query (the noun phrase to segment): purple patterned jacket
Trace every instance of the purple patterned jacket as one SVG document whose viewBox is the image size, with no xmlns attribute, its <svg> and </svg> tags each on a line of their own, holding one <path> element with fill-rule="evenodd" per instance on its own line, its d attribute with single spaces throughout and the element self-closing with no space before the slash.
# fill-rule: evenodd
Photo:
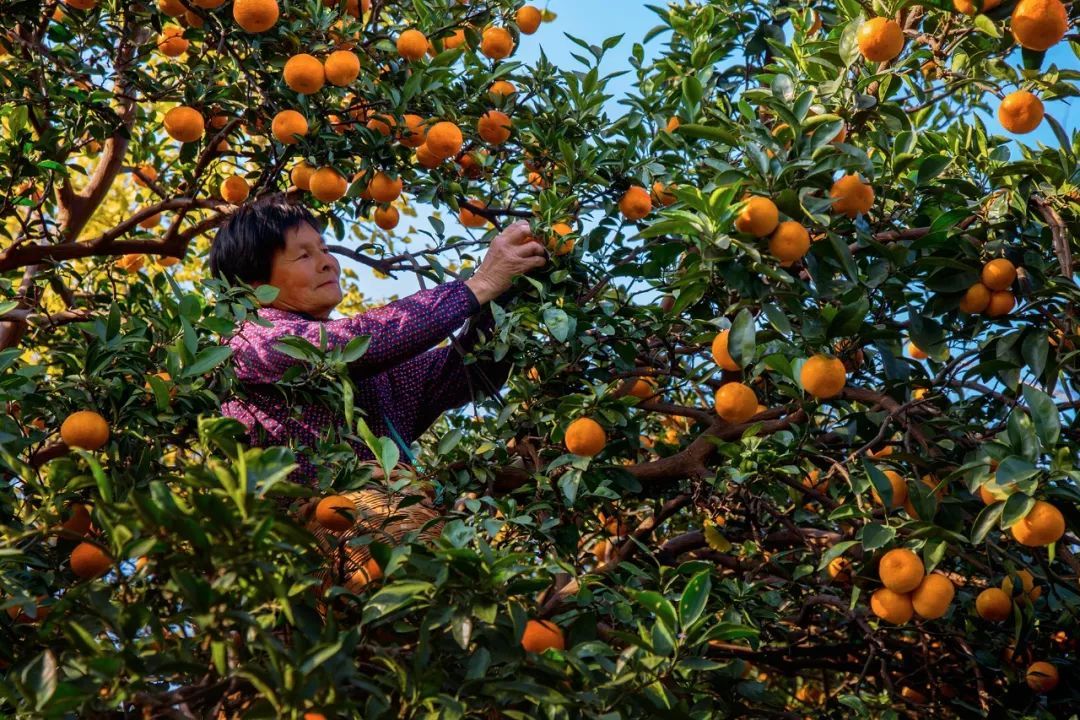
<svg viewBox="0 0 1080 720">
<path fill-rule="evenodd" d="M 222 414 L 238 419 L 247 427 L 252 445 L 302 445 L 310 447 L 334 425 L 344 425 L 344 415 L 319 405 L 294 407 L 273 385 L 296 360 L 273 348 L 282 336 L 295 334 L 318 346 L 321 325 L 326 328 L 329 347 L 341 347 L 357 336 L 370 335 L 368 350 L 349 369 L 356 390 L 354 404 L 377 437 L 391 435 L 383 417 L 388 418 L 407 445 L 425 432 L 444 411 L 462 406 L 476 395 L 498 391 L 508 376 L 511 363 L 482 358 L 466 366 L 460 353 L 452 346 L 433 348 L 473 316 L 478 315 L 458 341 L 466 351 L 471 351 L 479 338 L 479 330 L 489 336 L 495 324 L 489 308 L 482 309 L 474 294 L 463 281 L 451 281 L 350 318 L 323 321 L 270 307 L 258 310 L 259 317 L 274 324 L 269 328 L 247 322 L 226 342 L 233 350 L 233 362 L 238 379 L 245 385 L 246 397 L 232 399 L 223 404 Z M 299 467 L 292 478 L 306 484 L 315 484 L 315 467 L 299 452 Z M 374 458 L 364 443 L 352 443 L 360 459 Z"/>
</svg>

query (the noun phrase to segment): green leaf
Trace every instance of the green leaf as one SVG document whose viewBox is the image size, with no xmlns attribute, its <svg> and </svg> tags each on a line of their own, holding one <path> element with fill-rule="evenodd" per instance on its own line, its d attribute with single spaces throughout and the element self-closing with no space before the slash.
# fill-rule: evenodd
<svg viewBox="0 0 1080 720">
<path fill-rule="evenodd" d="M 428 594 L 435 588 L 432 583 L 420 581 L 399 581 L 390 584 L 380 590 L 367 600 L 364 606 L 362 622 L 366 624 L 385 617 L 407 606 L 426 601 Z"/>
<path fill-rule="evenodd" d="M 267 284 L 262 284 L 255 288 L 254 294 L 257 301 L 263 305 L 268 305 L 274 301 L 278 296 L 280 291 L 277 287 Z"/>
<path fill-rule="evenodd" d="M 637 602 L 649 611 L 653 612 L 659 621 L 664 624 L 668 630 L 673 631 L 677 628 L 677 619 L 676 610 L 669 600 L 659 593 L 654 591 L 643 591 L 635 593 L 634 597 Z"/>
<path fill-rule="evenodd" d="M 917 183 L 921 185 L 925 184 L 937 177 L 952 161 L 951 157 L 942 154 L 928 155 L 920 163 L 917 175 Z"/>
<path fill-rule="evenodd" d="M 347 635 L 343 634 L 338 636 L 336 642 L 324 647 L 313 649 L 300 664 L 298 669 L 302 674 L 307 675 L 340 652 Z"/>
<path fill-rule="evenodd" d="M 1052 398 L 1040 390 L 1025 383 L 1022 387 L 1022 393 L 1029 407 L 1036 432 L 1045 449 L 1051 448 L 1058 443 L 1061 427 L 1059 412 Z"/>
<path fill-rule="evenodd" d="M 1005 505 L 1004 503 L 999 502 L 982 508 L 973 525 L 971 533 L 971 542 L 974 544 L 979 544 L 983 542 L 988 534 L 1000 521 Z"/>
<path fill-rule="evenodd" d="M 997 27 L 997 25 L 993 20 L 983 13 L 977 13 L 973 23 L 976 29 L 985 34 L 995 38 L 1000 38 L 1001 34 Z"/>
<path fill-rule="evenodd" d="M 1034 498 L 1023 492 L 1015 492 L 1009 496 L 1004 505 L 1001 517 L 1000 525 L 1002 529 L 1007 529 L 1026 516 L 1034 506 L 1035 502 Z"/>
<path fill-rule="evenodd" d="M 456 429 L 455 428 L 441 438 L 438 447 L 437 451 L 439 455 L 444 455 L 450 452 L 453 448 L 457 446 L 463 436 L 460 430 Z"/>
<path fill-rule="evenodd" d="M 543 316 L 543 321 L 548 330 L 555 339 L 561 342 L 565 342 L 571 333 L 572 327 L 571 319 L 566 312 L 558 308 L 549 308 L 544 309 Z"/>
<path fill-rule="evenodd" d="M 711 589 L 710 571 L 705 570 L 694 575 L 685 587 L 679 602 L 679 614 L 682 628 L 686 629 L 690 626 L 700 617 L 706 606 Z"/>
<path fill-rule="evenodd" d="M 756 342 L 755 320 L 749 308 L 743 308 L 737 315 L 732 325 L 728 338 L 728 352 L 738 365 L 745 367 L 753 360 L 755 354 Z"/>
<path fill-rule="evenodd" d="M 45 707 L 56 692 L 58 683 L 58 668 L 55 655 L 52 650 L 46 650 L 37 656 L 21 670 L 20 677 L 25 686 L 30 689 L 34 696 L 35 702 L 35 709 L 40 710 Z"/>
<path fill-rule="evenodd" d="M 95 456 L 87 451 L 76 449 L 77 453 L 86 461 L 90 468 L 102 500 L 109 505 L 114 501 L 114 496 L 111 478 L 106 474 Z"/>
<path fill-rule="evenodd" d="M 729 131 L 718 127 L 694 124 L 683 124 L 676 130 L 677 134 L 692 137 L 722 142 L 727 145 L 733 147 L 737 147 L 741 144 L 737 135 Z"/>
<path fill-rule="evenodd" d="M 232 353 L 232 349 L 225 346 L 206 347 L 198 353 L 190 364 L 183 368 L 182 376 L 187 377 L 192 377 L 208 373 L 230 357 Z"/>
<path fill-rule="evenodd" d="M 862 542 L 864 549 L 872 551 L 884 547 L 893 541 L 896 535 L 896 531 L 893 527 L 875 523 L 871 523 L 864 527 L 862 533 Z"/>
</svg>

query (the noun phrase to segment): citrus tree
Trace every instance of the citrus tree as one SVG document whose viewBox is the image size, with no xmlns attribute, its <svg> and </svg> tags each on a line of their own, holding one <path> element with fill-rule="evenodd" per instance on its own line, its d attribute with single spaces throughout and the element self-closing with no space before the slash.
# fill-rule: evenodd
<svg viewBox="0 0 1080 720">
<path fill-rule="evenodd" d="M 660 9 L 649 37 L 579 44 L 575 68 L 515 62 L 515 50 L 555 14 L 508 0 L 392 2 L 22 0 L 0 15 L 2 113 L 0 294 L 0 462 L 5 480 L 0 498 L 0 708 L 10 717 L 530 717 L 925 716 L 1065 717 L 1080 701 L 1076 661 L 1080 517 L 1077 239 L 1079 135 L 1043 104 L 1077 96 L 1075 4 L 1049 0 L 751 2 L 691 0 Z M 395 443 L 373 435 L 355 408 L 348 369 L 365 345 L 282 344 L 300 362 L 282 380 L 282 391 L 340 408 L 347 422 L 319 447 L 248 447 L 242 426 L 219 411 L 239 388 L 222 342 L 275 294 L 209 278 L 203 262 L 213 231 L 245 202 L 279 192 L 324 217 L 334 251 L 353 262 L 344 312 L 366 310 L 372 290 L 354 268 L 435 283 L 468 276 L 493 234 L 512 220 L 527 218 L 552 254 L 547 268 L 517 280 L 514 297 L 491 308 L 496 327 L 477 352 L 515 365 L 505 389 L 479 388 L 470 411 L 447 414 L 412 450 L 444 516 L 437 539 L 389 545 L 361 535 L 374 558 L 356 577 L 333 576 L 301 509 L 371 480 L 346 440 L 359 436 L 385 469 L 400 459 Z M 633 89 L 614 113 L 603 58 L 628 47 Z M 317 488 L 290 481 L 300 453 L 317 463 Z M 416 218 L 413 232 L 395 231 L 403 216 Z"/>
</svg>

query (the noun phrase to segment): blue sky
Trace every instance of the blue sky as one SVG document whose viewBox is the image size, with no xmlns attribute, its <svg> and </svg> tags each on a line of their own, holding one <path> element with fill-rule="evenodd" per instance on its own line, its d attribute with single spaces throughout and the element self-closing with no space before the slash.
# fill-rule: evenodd
<svg viewBox="0 0 1080 720">
<path fill-rule="evenodd" d="M 582 49 L 565 37 L 568 33 L 598 46 L 607 37 L 624 34 L 621 43 L 608 53 L 601 67 L 601 74 L 631 68 L 627 62 L 633 43 L 638 41 L 660 21 L 643 0 L 551 0 L 547 5 L 558 17 L 553 23 L 542 24 L 537 34 L 524 37 L 513 59 L 529 65 L 538 60 L 541 48 L 555 65 L 571 69 L 582 67 L 570 54 Z M 343 264 L 354 267 L 360 277 L 362 289 L 369 298 L 409 294 L 420 288 L 414 277 L 401 275 L 394 279 L 375 282 L 370 270 L 345 260 Z M 1070 134 L 1080 126 L 1080 115 L 1075 102 L 1052 101 L 1046 103 L 1046 109 Z M 1054 63 L 1060 68 L 1077 69 L 1078 61 L 1067 43 L 1061 42 L 1049 52 L 1043 67 L 1044 71 Z M 617 98 L 632 89 L 635 75 L 631 72 L 612 81 L 608 88 L 616 96 L 608 103 L 607 112 L 614 116 L 622 111 Z M 1039 142 L 1056 147 L 1057 141 L 1048 123 L 1044 122 L 1036 131 L 1023 137 L 1024 142 L 1032 146 Z M 661 35 L 645 46 L 647 58 L 662 49 L 667 40 L 667 35 Z M 1006 134 L 993 115 L 981 115 L 991 134 Z M 427 207 L 418 204 L 416 226 L 425 227 Z M 1020 55 L 1018 50 L 1007 62 L 1014 67 L 1021 67 Z M 451 232 L 455 230 L 454 218 L 446 218 Z M 657 0 L 652 4 L 663 5 L 664 0 Z M 546 3 L 534 0 L 540 8 Z"/>
</svg>

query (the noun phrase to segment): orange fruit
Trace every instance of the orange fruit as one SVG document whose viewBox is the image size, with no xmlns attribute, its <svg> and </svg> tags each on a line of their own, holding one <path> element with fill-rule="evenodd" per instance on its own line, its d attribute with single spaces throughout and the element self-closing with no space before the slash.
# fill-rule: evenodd
<svg viewBox="0 0 1080 720">
<path fill-rule="evenodd" d="M 1045 113 L 1043 104 L 1038 97 L 1027 91 L 1016 91 L 1006 96 L 999 105 L 997 115 L 1000 124 L 1008 131 L 1014 134 L 1026 134 L 1036 129 L 1042 121 Z"/>
<path fill-rule="evenodd" d="M 1051 504 L 1038 499 L 1026 516 L 1010 527 L 1013 536 L 1020 544 L 1031 547 L 1040 547 L 1050 545 L 1058 541 L 1063 535 L 1066 529 L 1065 520 L 1060 510 Z"/>
<path fill-rule="evenodd" d="M 643 187 L 637 186 L 632 186 L 627 190 L 619 201 L 618 205 L 620 211 L 625 218 L 631 221 L 637 221 L 647 216 L 652 211 L 652 203 L 650 195 Z"/>
<path fill-rule="evenodd" d="M 304 136 L 308 133 L 309 127 L 306 119 L 300 112 L 293 110 L 284 110 L 277 113 L 272 120 L 271 131 L 276 140 L 284 144 L 294 144 L 299 142 L 299 138 Z"/>
<path fill-rule="evenodd" d="M 537 31 L 542 21 L 542 13 L 536 7 L 529 5 L 524 5 L 516 13 L 515 20 L 521 34 L 531 35 Z"/>
<path fill-rule="evenodd" d="M 164 14 L 171 17 L 179 17 L 185 13 L 187 9 L 180 0 L 157 0 L 158 9 Z M 76 4 L 72 7 L 78 7 Z"/>
<path fill-rule="evenodd" d="M 284 81 L 289 88 L 300 94 L 314 94 L 322 88 L 325 82 L 325 73 L 322 63 L 311 54 L 301 53 L 292 56 L 285 64 L 283 72 Z"/>
<path fill-rule="evenodd" d="M 757 413 L 757 399 L 752 389 L 743 383 L 729 382 L 721 386 L 716 392 L 714 398 L 714 409 L 721 418 L 730 423 L 737 424 L 744 422 Z"/>
<path fill-rule="evenodd" d="M 389 203 L 394 201 L 400 196 L 403 186 L 403 182 L 401 178 L 394 179 L 380 171 L 373 177 L 368 186 L 368 191 L 373 199 L 377 202 L 384 203 Z"/>
<path fill-rule="evenodd" d="M 609 560 L 613 549 L 612 544 L 608 539 L 599 539 L 593 546 L 591 551 L 595 558 L 597 564 L 603 564 Z"/>
<path fill-rule="evenodd" d="M 146 229 L 150 229 L 157 226 L 160 222 L 162 217 L 161 213 L 155 213 L 155 214 L 144 219 L 138 223 L 139 227 Z"/>
<path fill-rule="evenodd" d="M 1058 671 L 1054 665 L 1048 662 L 1042 661 L 1038 661 L 1031 664 L 1028 668 L 1025 674 L 1025 683 L 1035 692 L 1041 694 L 1046 694 L 1054 690 L 1057 686 L 1059 682 L 1059 675 Z"/>
<path fill-rule="evenodd" d="M 443 38 L 443 45 L 444 49 L 449 50 L 455 49 L 462 46 L 466 41 L 465 29 L 458 28 L 450 37 Z"/>
<path fill-rule="evenodd" d="M 990 303 L 991 295 L 990 289 L 980 282 L 977 282 L 966 291 L 959 304 L 959 309 L 963 312 L 973 314 L 983 312 Z"/>
<path fill-rule="evenodd" d="M 657 181 L 652 184 L 652 197 L 654 201 L 664 206 L 670 206 L 676 202 L 677 198 L 673 192 L 675 185 L 666 185 L 661 182 Z"/>
<path fill-rule="evenodd" d="M 908 341 L 907 348 L 909 356 L 914 359 L 921 360 L 925 359 L 929 357 L 927 353 L 915 345 L 913 341 Z"/>
<path fill-rule="evenodd" d="M 863 183 L 860 177 L 856 175 L 846 175 L 835 181 L 830 190 L 830 196 L 833 200 L 832 210 L 853 219 L 860 214 L 867 213 L 872 206 L 875 196 L 873 189 L 870 185 Z"/>
<path fill-rule="evenodd" d="M 952 582 L 945 576 L 937 573 L 933 573 L 926 576 L 912 593 L 911 598 L 914 611 L 921 617 L 928 620 L 937 619 L 945 615 L 955 596 L 955 588 Z"/>
<path fill-rule="evenodd" d="M 953 0 L 953 5 L 955 10 L 964 14 L 971 15 L 975 15 L 977 12 L 975 4 L 976 0 Z M 986 12 L 1000 5 L 1003 0 L 982 0 L 980 12 Z"/>
<path fill-rule="evenodd" d="M 417 148 L 416 153 L 416 162 L 426 169 L 433 169 L 439 166 L 445 160 L 431 151 L 429 146 L 425 143 Z"/>
<path fill-rule="evenodd" d="M 646 400 L 654 397 L 657 393 L 657 387 L 655 378 L 636 378 L 633 382 L 628 392 L 628 394 L 639 399 Z"/>
<path fill-rule="evenodd" d="M 459 127 L 455 123 L 447 121 L 441 121 L 434 124 L 427 132 L 425 143 L 429 152 L 440 159 L 445 159 L 455 155 L 460 151 L 463 144 L 463 136 Z"/>
<path fill-rule="evenodd" d="M 157 47 L 163 54 L 169 57 L 176 57 L 186 52 L 190 44 L 183 36 L 184 32 L 182 28 L 174 26 L 167 26 L 163 28 L 158 40 Z"/>
<path fill-rule="evenodd" d="M 1023 47 L 1038 51 L 1046 50 L 1056 44 L 1064 37 L 1068 27 L 1068 15 L 1061 0 L 1019 0 L 1012 14 L 1012 33 L 1017 42 Z"/>
<path fill-rule="evenodd" d="M 1012 612 L 1012 602 L 1009 594 L 998 588 L 987 588 L 976 597 L 976 612 L 983 620 L 998 622 L 1006 620 Z"/>
<path fill-rule="evenodd" d="M 242 203 L 247 199 L 250 193 L 250 188 L 247 182 L 243 177 L 234 174 L 223 181 L 220 186 L 219 191 L 222 199 L 231 204 L 237 205 Z"/>
<path fill-rule="evenodd" d="M 895 470 L 885 470 L 883 473 L 889 481 L 892 489 L 892 500 L 888 508 L 894 509 L 905 505 L 908 501 L 908 488 L 902 477 Z M 872 495 L 875 501 L 879 504 L 883 504 L 882 499 L 875 488 L 872 488 Z"/>
<path fill-rule="evenodd" d="M 496 80 L 489 88 L 488 92 L 493 95 L 502 98 L 508 97 L 516 93 L 517 91 L 516 87 L 510 82 L 503 80 Z"/>
<path fill-rule="evenodd" d="M 902 29 L 896 21 L 882 17 L 876 17 L 868 20 L 860 26 L 857 32 L 857 42 L 860 52 L 867 60 L 879 62 L 889 61 L 899 55 L 903 48 L 904 40 Z"/>
<path fill-rule="evenodd" d="M 403 116 L 404 127 L 399 137 L 399 141 L 407 147 L 413 148 L 417 148 L 425 143 L 427 134 L 425 122 L 421 116 L 414 114 L 407 114 Z"/>
<path fill-rule="evenodd" d="M 61 439 L 67 446 L 95 452 L 106 444 L 110 435 L 110 430 L 107 421 L 99 414 L 93 411 L 81 410 L 70 414 L 63 422 L 60 429 Z"/>
<path fill-rule="evenodd" d="M 846 371 L 842 362 L 838 358 L 817 354 L 809 358 L 803 365 L 800 374 L 800 380 L 804 389 L 818 399 L 830 398 L 838 395 L 846 384 Z"/>
<path fill-rule="evenodd" d="M 159 256 L 155 261 L 157 265 L 163 268 L 169 267 L 178 263 L 180 260 L 179 258 L 172 256 Z"/>
<path fill-rule="evenodd" d="M 914 611 L 910 598 L 907 594 L 898 593 L 886 588 L 880 588 L 873 593 L 870 600 L 871 611 L 879 618 L 891 624 L 899 625 L 907 623 L 912 617 Z"/>
<path fill-rule="evenodd" d="M 383 571 L 375 559 L 371 556 L 350 578 L 347 584 L 357 586 L 357 589 L 361 589 L 368 584 L 377 581 L 383 577 Z"/>
<path fill-rule="evenodd" d="M 520 643 L 526 652 L 541 653 L 549 649 L 565 650 L 565 638 L 562 630 L 551 621 L 530 619 L 526 624 L 525 630 Z"/>
<path fill-rule="evenodd" d="M 985 263 L 981 275 L 982 284 L 992 291 L 1000 291 L 1007 290 L 1013 283 L 1017 274 L 1016 269 L 1012 262 L 1003 258 L 997 258 Z"/>
<path fill-rule="evenodd" d="M 63 521 L 60 526 L 63 530 L 80 535 L 85 536 L 89 531 L 91 524 L 91 518 L 89 507 L 82 503 L 72 503 L 67 507 L 70 514 L 67 520 Z"/>
<path fill-rule="evenodd" d="M 665 128 L 666 132 L 671 133 L 675 132 L 679 128 L 681 123 L 678 117 L 673 116 L 668 119 Z"/>
<path fill-rule="evenodd" d="M 810 470 L 808 474 L 803 478 L 802 485 L 819 493 L 827 493 L 830 484 L 828 479 L 819 480 L 820 474 L 820 470 L 816 468 Z"/>
<path fill-rule="evenodd" d="M 985 312 L 988 317 L 999 317 L 1008 314 L 1015 306 L 1015 297 L 1010 291 L 996 291 L 991 293 L 991 297 Z"/>
<path fill-rule="evenodd" d="M 356 510 L 355 504 L 348 498 L 340 495 L 331 495 L 320 500 L 316 507 L 315 518 L 320 525 L 334 532 L 346 531 L 354 525 Z"/>
<path fill-rule="evenodd" d="M 302 159 L 298 164 L 294 166 L 290 173 L 290 178 L 293 185 L 299 189 L 307 191 L 310 190 L 310 179 L 315 170 L 315 168 Z"/>
<path fill-rule="evenodd" d="M 906 548 L 896 548 L 887 552 L 881 559 L 878 569 L 879 577 L 886 588 L 898 593 L 907 593 L 916 589 L 924 579 L 925 569 L 922 561 L 914 552 Z"/>
<path fill-rule="evenodd" d="M 1043 588 L 1035 586 L 1034 577 L 1030 571 L 1026 569 L 1019 569 L 1014 574 L 1020 578 L 1023 595 L 1033 602 L 1041 596 Z M 1001 588 L 1010 598 L 1013 597 L 1013 581 L 1012 576 L 1008 576 L 1002 581 Z"/>
<path fill-rule="evenodd" d="M 482 33 L 481 53 L 487 57 L 494 60 L 500 60 L 506 58 L 513 52 L 514 46 L 513 38 L 509 31 L 503 28 L 497 27 L 489 27 Z"/>
<path fill-rule="evenodd" d="M 70 567 L 74 574 L 82 579 L 93 579 L 106 573 L 111 566 L 112 560 L 103 550 L 93 543 L 82 542 L 72 550 L 70 558 Z"/>
<path fill-rule="evenodd" d="M 152 182 L 158 178 L 158 173 L 154 167 L 146 164 L 138 166 L 138 170 Z M 142 179 L 139 175 L 133 173 L 133 178 L 136 185 L 142 187 L 148 187 L 147 181 Z"/>
<path fill-rule="evenodd" d="M 475 228 L 483 227 L 489 222 L 486 218 L 479 214 L 473 212 L 463 205 L 459 211 L 459 221 L 464 227 Z M 469 204 L 481 208 L 486 207 L 484 203 L 476 200 L 471 200 Z"/>
<path fill-rule="evenodd" d="M 262 33 L 275 25 L 279 16 L 279 9 L 276 0 L 233 0 L 233 18 L 241 28 L 250 33 Z"/>
<path fill-rule="evenodd" d="M 506 114 L 496 110 L 490 110 L 479 118 L 477 126 L 478 133 L 483 140 L 494 145 L 499 145 L 507 141 L 511 135 L 512 121 Z"/>
<path fill-rule="evenodd" d="M 769 240 L 769 250 L 772 255 L 782 262 L 794 262 L 804 257 L 809 250 L 811 241 L 808 232 L 803 225 L 794 221 L 784 221 L 779 224 Z"/>
<path fill-rule="evenodd" d="M 779 223 L 779 215 L 777 207 L 770 199 L 759 196 L 754 196 L 749 198 L 735 220 L 735 227 L 738 232 L 751 234 L 757 237 L 763 237 L 768 235 L 776 229 Z"/>
<path fill-rule="evenodd" d="M 411 61 L 416 61 L 421 59 L 427 52 L 429 45 L 428 40 L 424 34 L 418 30 L 414 29 L 408 29 L 401 33 L 398 38 L 396 44 L 397 51 L 402 58 Z"/>
<path fill-rule="evenodd" d="M 714 338 L 711 349 L 714 360 L 723 370 L 734 371 L 740 370 L 741 366 L 735 361 L 729 353 L 728 348 L 729 336 L 730 330 L 721 330 Z"/>
<path fill-rule="evenodd" d="M 164 117 L 164 129 L 170 137 L 183 143 L 194 142 L 203 136 L 205 129 L 205 124 L 202 116 L 196 109 L 186 106 L 177 106 L 168 111 Z"/>
<path fill-rule="evenodd" d="M 565 432 L 564 442 L 568 450 L 573 454 L 584 456 L 594 456 L 603 450 L 607 441 L 605 432 L 600 424 L 588 417 L 581 417 L 570 423 Z"/>
<path fill-rule="evenodd" d="M 368 120 L 366 127 L 376 132 L 385 137 L 389 137 L 392 133 L 393 129 L 396 125 L 396 121 L 392 116 L 386 115 L 378 115 Z"/>
<path fill-rule="evenodd" d="M 575 243 L 574 238 L 568 238 L 562 239 L 567 235 L 573 233 L 573 229 L 569 224 L 562 222 L 557 222 L 552 225 L 552 230 L 554 234 L 548 238 L 546 246 L 551 253 L 556 256 L 562 256 L 568 254 L 573 250 Z"/>
<path fill-rule="evenodd" d="M 309 179 L 309 189 L 312 195 L 324 203 L 334 202 L 344 196 L 347 190 L 347 180 L 335 168 L 324 166 L 312 173 Z"/>
<path fill-rule="evenodd" d="M 848 583 L 851 579 L 851 563 L 847 558 L 841 557 L 836 557 L 831 560 L 827 567 L 827 574 L 833 580 L 839 583 Z"/>
<path fill-rule="evenodd" d="M 392 230 L 398 225 L 400 218 L 400 213 L 395 207 L 390 206 L 376 208 L 373 214 L 373 220 L 378 227 L 385 230 Z"/>
<path fill-rule="evenodd" d="M 326 81 L 336 86 L 344 87 L 355 81 L 359 75 L 361 68 L 360 62 L 355 53 L 347 50 L 338 50 L 331 53 L 327 58 L 324 65 L 324 73 Z"/>
</svg>

